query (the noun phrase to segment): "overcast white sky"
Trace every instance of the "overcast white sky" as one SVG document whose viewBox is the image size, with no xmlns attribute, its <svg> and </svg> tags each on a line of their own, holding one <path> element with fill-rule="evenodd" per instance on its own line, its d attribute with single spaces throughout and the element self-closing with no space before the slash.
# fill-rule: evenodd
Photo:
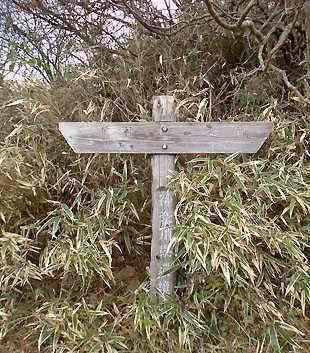
<svg viewBox="0 0 310 353">
<path fill-rule="evenodd" d="M 163 0 L 153 0 L 153 3 L 160 9 L 164 9 L 166 8 L 165 1 Z M 175 6 L 173 0 L 166 0 L 166 2 L 171 8 L 171 9 L 175 8 Z"/>
<path fill-rule="evenodd" d="M 152 0 L 153 3 L 158 9 L 163 11 L 164 13 L 167 8 L 167 4 L 168 5 L 171 11 L 175 10 L 176 8 L 175 4 L 173 0 Z M 6 74 L 6 79 L 13 80 L 21 81 L 25 79 L 25 77 L 23 74 L 16 72 L 12 72 L 7 75 Z"/>
</svg>

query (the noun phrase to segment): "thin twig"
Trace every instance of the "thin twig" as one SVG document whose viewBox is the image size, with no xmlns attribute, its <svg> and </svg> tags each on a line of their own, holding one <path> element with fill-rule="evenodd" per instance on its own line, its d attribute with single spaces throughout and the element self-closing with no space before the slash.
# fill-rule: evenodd
<svg viewBox="0 0 310 353">
<path fill-rule="evenodd" d="M 236 24 L 236 27 L 240 27 L 246 19 L 247 16 L 251 10 L 255 5 L 256 4 L 256 0 L 252 0 L 247 6 L 244 10 Z"/>
<path fill-rule="evenodd" d="M 238 21 L 234 24 L 230 24 L 221 19 L 214 9 L 210 1 L 211 0 L 204 0 L 207 6 L 209 12 L 218 25 L 225 29 L 235 32 L 241 29 L 250 31 L 254 36 L 257 40 L 260 45 L 258 53 L 258 58 L 260 63 L 260 67 L 256 70 L 252 70 L 251 74 L 255 73 L 258 71 L 265 71 L 269 67 L 279 75 L 288 89 L 295 93 L 295 94 L 299 99 L 302 103 L 310 104 L 310 101 L 304 97 L 297 87 L 292 84 L 289 80 L 285 71 L 272 64 L 271 65 L 272 56 L 283 46 L 296 23 L 299 11 L 295 12 L 294 20 L 288 25 L 284 28 L 282 33 L 278 41 L 269 54 L 268 58 L 264 61 L 263 55 L 263 51 L 271 35 L 275 30 L 278 26 L 274 26 L 265 37 L 261 30 L 257 29 L 254 23 L 251 19 L 246 19 L 247 14 L 248 14 L 252 7 L 252 0 L 241 15 Z M 285 10 L 286 15 L 290 10 Z M 300 5 L 297 9 L 300 9 Z M 262 28 L 265 26 L 263 24 Z"/>
<path fill-rule="evenodd" d="M 285 71 L 273 65 L 270 65 L 270 66 L 274 71 L 278 73 L 287 87 L 288 88 L 295 93 L 298 98 L 299 98 L 301 102 L 308 104 L 310 104 L 310 103 L 309 99 L 305 98 L 300 92 L 289 80 Z"/>
</svg>

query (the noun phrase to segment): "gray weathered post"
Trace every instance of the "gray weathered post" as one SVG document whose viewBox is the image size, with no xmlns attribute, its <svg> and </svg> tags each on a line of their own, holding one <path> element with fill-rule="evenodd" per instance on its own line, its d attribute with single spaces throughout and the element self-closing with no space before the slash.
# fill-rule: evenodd
<svg viewBox="0 0 310 353">
<path fill-rule="evenodd" d="M 150 266 L 151 282 L 151 287 L 152 291 L 155 296 L 160 296 L 164 298 L 172 294 L 175 282 L 175 272 L 170 272 L 169 274 L 163 275 L 164 272 L 168 271 L 171 266 L 173 259 L 173 250 L 171 249 L 167 252 L 168 246 L 172 238 L 173 227 L 174 223 L 174 207 L 172 194 L 168 189 L 168 178 L 170 173 L 174 171 L 175 158 L 175 154 L 154 154 L 152 158 L 152 233 L 151 260 Z M 168 128 L 166 122 L 176 122 L 173 97 L 166 96 L 154 97 L 153 106 L 153 121 L 161 123 L 161 130 L 164 134 L 168 132 Z M 169 151 L 169 140 L 161 145 L 163 150 Z"/>
<path fill-rule="evenodd" d="M 154 97 L 153 108 L 153 122 L 63 122 L 59 123 L 59 128 L 69 144 L 76 153 L 153 153 L 152 164 L 153 183 L 152 188 L 152 223 L 153 231 L 150 268 L 151 276 L 151 288 L 154 295 L 161 299 L 165 299 L 174 292 L 175 274 L 169 272 L 173 259 L 173 250 L 168 250 L 172 234 L 174 222 L 174 208 L 172 196 L 167 187 L 169 174 L 174 170 L 175 154 L 180 153 L 256 153 L 272 130 L 272 122 L 209 122 L 205 123 L 191 122 L 176 122 L 173 97 L 167 96 Z"/>
</svg>

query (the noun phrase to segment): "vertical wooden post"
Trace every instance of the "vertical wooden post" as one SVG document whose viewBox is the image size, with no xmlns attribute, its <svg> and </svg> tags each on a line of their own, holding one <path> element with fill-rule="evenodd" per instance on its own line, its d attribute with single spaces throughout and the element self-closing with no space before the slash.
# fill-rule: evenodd
<svg viewBox="0 0 310 353">
<path fill-rule="evenodd" d="M 156 154 L 152 156 L 152 172 L 153 176 L 152 185 L 152 236 L 151 259 L 150 267 L 151 281 L 151 289 L 154 296 L 160 299 L 164 299 L 173 293 L 175 282 L 175 273 L 170 273 L 166 275 L 162 276 L 171 266 L 174 255 L 172 250 L 167 251 L 172 237 L 174 221 L 174 204 L 171 192 L 167 188 L 169 175 L 174 169 L 175 159 L 175 155 L 169 154 L 169 141 L 163 143 L 162 148 L 167 151 L 167 154 Z M 153 102 L 153 119 L 157 122 L 163 122 L 160 126 L 163 136 L 168 130 L 164 122 L 172 122 L 176 121 L 174 106 L 174 99 L 170 96 L 156 96 Z"/>
</svg>

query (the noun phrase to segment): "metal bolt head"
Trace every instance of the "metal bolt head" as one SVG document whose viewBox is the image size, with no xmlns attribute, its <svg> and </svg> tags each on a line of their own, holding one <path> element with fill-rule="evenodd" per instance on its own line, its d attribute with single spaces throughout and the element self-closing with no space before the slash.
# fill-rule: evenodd
<svg viewBox="0 0 310 353">
<path fill-rule="evenodd" d="M 162 149 L 166 150 L 168 148 L 167 144 L 163 144 L 162 147 Z"/>
<path fill-rule="evenodd" d="M 168 127 L 166 126 L 162 126 L 162 130 L 163 132 L 167 132 L 168 131 Z"/>
</svg>

